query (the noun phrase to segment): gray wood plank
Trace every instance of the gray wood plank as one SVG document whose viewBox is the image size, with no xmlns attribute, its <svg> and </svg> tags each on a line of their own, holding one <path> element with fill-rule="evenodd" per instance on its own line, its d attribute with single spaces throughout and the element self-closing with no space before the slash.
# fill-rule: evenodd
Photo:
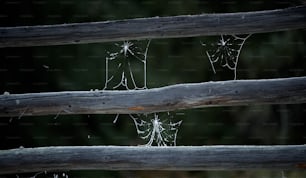
<svg viewBox="0 0 306 178">
<path fill-rule="evenodd" d="M 0 174 L 21 173 L 29 172 L 52 171 L 79 170 L 243 170 L 266 169 L 286 170 L 299 169 L 306 169 L 306 146 L 302 145 L 278 146 L 189 146 L 167 147 L 124 146 L 79 146 L 28 148 L 24 148 L 8 150 L 0 150 Z"/>
<path fill-rule="evenodd" d="M 78 44 L 83 43 L 92 43 L 131 40 L 155 39 L 160 38 L 176 38 L 202 36 L 226 34 L 249 34 L 282 31 L 306 28 L 306 5 L 282 9 L 248 12 L 212 14 L 189 15 L 145 18 L 98 22 L 81 23 L 37 26 L 5 27 L 0 27 L 0 47 L 44 46 L 49 45 Z"/>
<path fill-rule="evenodd" d="M 306 77 L 293 77 L 295 78 L 272 79 L 250 80 L 238 80 L 211 82 L 188 84 L 180 84 L 158 88 L 143 90 L 117 91 L 74 91 L 41 93 L 17 94 L 9 94 L 0 95 L 0 117 L 51 115 L 82 114 L 123 114 L 160 112 L 194 108 L 224 106 L 252 105 L 271 104 L 289 104 L 306 103 Z"/>
</svg>

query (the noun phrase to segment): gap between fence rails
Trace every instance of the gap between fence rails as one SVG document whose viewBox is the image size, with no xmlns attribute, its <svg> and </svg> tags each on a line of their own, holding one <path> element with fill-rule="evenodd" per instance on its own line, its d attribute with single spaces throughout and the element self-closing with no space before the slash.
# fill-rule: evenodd
<svg viewBox="0 0 306 178">
<path fill-rule="evenodd" d="M 105 90 L 91 91 L 73 91 L 59 92 L 39 93 L 17 94 L 8 94 L 0 95 L 0 117 L 11 117 L 47 115 L 56 115 L 60 113 L 61 115 L 78 114 L 124 114 L 160 112 L 203 107 L 222 106 L 256 105 L 267 104 L 291 104 L 306 103 L 306 77 L 294 77 L 290 78 L 271 79 L 249 80 L 238 80 L 209 82 L 189 84 L 180 84 L 158 88 L 139 90 L 126 91 L 122 90 L 110 91 Z"/>
<path fill-rule="evenodd" d="M 226 34 L 248 34 L 261 33 L 302 29 L 306 28 L 306 5 L 282 9 L 247 12 L 212 14 L 189 15 L 163 17 L 156 17 L 120 20 L 97 22 L 78 23 L 53 25 L 30 26 L 8 27 L 0 27 L 0 48 L 7 47 L 42 46 L 53 45 L 76 44 L 132 40 L 155 39 L 162 38 L 178 38 L 187 37 L 206 36 Z"/>
</svg>

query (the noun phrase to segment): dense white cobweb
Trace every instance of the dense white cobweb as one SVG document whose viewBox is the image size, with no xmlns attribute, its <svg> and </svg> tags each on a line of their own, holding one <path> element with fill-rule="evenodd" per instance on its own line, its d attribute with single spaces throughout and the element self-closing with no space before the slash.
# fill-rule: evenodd
<svg viewBox="0 0 306 178">
<path fill-rule="evenodd" d="M 176 146 L 176 142 L 178 130 L 183 120 L 175 121 L 174 122 L 174 118 L 168 111 L 167 114 L 163 113 L 163 114 L 158 113 L 146 114 L 129 114 L 129 117 L 133 120 L 136 130 L 137 133 L 139 137 L 148 142 L 144 145 L 147 146 Z M 119 114 L 117 114 L 113 122 L 114 123 L 116 123 L 119 117 Z M 165 117 L 160 115 L 166 115 Z"/>
<path fill-rule="evenodd" d="M 128 90 L 135 89 L 146 89 L 147 87 L 146 74 L 147 56 L 150 43 L 149 39 L 144 49 L 136 45 L 135 42 L 125 41 L 121 44 L 115 43 L 115 48 L 116 46 L 115 52 L 108 52 L 108 55 L 105 60 L 106 62 L 105 78 L 105 82 L 104 89 L 118 89 L 121 87 Z M 142 86 L 137 86 L 140 85 L 136 83 L 135 74 L 135 69 L 133 69 L 132 65 L 137 63 L 142 66 L 143 74 L 143 82 Z"/>
<path fill-rule="evenodd" d="M 236 35 L 221 35 L 219 40 L 215 43 L 208 44 L 204 43 L 200 44 L 206 48 L 206 54 L 208 58 L 212 68 L 213 72 L 216 73 L 215 67 L 215 63 L 219 62 L 222 67 L 225 67 L 233 71 L 234 71 L 234 81 L 237 77 L 237 67 L 239 58 L 241 51 L 241 50 L 245 42 L 251 35 L 238 36 Z"/>
<path fill-rule="evenodd" d="M 160 116 L 156 113 L 152 114 L 146 115 L 130 115 L 134 122 L 137 132 L 141 139 L 146 140 L 147 142 L 145 146 L 150 146 L 154 145 L 161 146 L 176 146 L 176 140 L 179 126 L 181 125 L 182 121 L 174 122 L 172 121 L 173 117 L 168 113 L 165 119 L 160 118 Z"/>
<path fill-rule="evenodd" d="M 121 44 L 116 43 L 115 46 L 118 49 L 113 52 L 108 52 L 108 56 L 106 58 L 106 64 L 105 83 L 104 90 L 124 89 L 125 90 L 143 90 L 147 89 L 147 58 L 150 41 L 149 39 L 144 48 L 142 48 L 135 43 L 137 42 L 125 41 Z M 157 113 L 151 114 L 130 114 L 129 117 L 133 120 L 138 134 L 140 138 L 146 140 L 147 142 L 146 146 L 150 146 L 154 145 L 161 146 L 176 146 L 176 138 L 179 126 L 180 126 L 182 121 L 172 122 L 172 118 L 170 118 L 170 113 L 167 114 L 168 118 L 161 119 Z M 139 71 L 139 67 L 141 68 L 141 72 L 137 74 L 142 76 L 142 81 L 137 81 L 135 75 L 135 71 Z M 116 123 L 119 117 L 118 113 L 112 123 Z M 134 66 L 131 64 L 136 64 L 134 63 L 138 63 L 138 69 Z"/>
</svg>

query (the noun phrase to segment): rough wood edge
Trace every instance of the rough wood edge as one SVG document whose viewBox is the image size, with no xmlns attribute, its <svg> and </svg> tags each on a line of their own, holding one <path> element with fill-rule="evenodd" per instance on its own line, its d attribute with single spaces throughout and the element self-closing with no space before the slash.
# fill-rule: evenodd
<svg viewBox="0 0 306 178">
<path fill-rule="evenodd" d="M 79 23 L 55 25 L 33 26 L 9 27 L 0 27 L 0 48 L 8 47 L 38 46 L 72 44 L 106 42 L 132 40 L 154 39 L 161 38 L 177 38 L 203 36 L 226 34 L 246 34 L 261 33 L 299 29 L 306 28 L 306 5 L 282 9 L 249 12 L 229 13 L 212 14 L 190 15 L 145 18 L 120 20 L 99 22 Z"/>
</svg>

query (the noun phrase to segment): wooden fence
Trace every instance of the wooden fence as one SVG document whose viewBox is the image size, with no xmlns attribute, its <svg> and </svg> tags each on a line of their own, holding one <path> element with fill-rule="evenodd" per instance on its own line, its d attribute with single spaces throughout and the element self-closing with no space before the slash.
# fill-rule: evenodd
<svg viewBox="0 0 306 178">
<path fill-rule="evenodd" d="M 217 106 L 228 106 L 264 104 L 289 104 L 306 103 L 306 77 L 259 80 L 246 80 L 211 82 L 192 84 L 182 84 L 153 89 L 132 91 L 86 91 L 20 94 L 5 94 L 0 96 L 0 117 L 49 115 L 58 113 L 65 114 L 117 114 L 148 113 L 184 109 Z M 22 148 L 0 151 L 0 174 L 21 173 L 27 172 L 63 170 L 89 170 L 93 169 L 112 170 L 230 170 L 257 169 L 306 169 L 306 145 L 285 145 L 283 146 L 187 146 L 165 147 L 121 146 L 91 146 L 69 147 Z M 215 14 L 208 14 L 184 16 L 147 18 L 101 22 L 38 26 L 10 27 L 0 27 L 0 48 L 15 47 L 53 45 L 104 42 L 124 40 L 132 40 L 162 38 L 175 38 L 210 35 L 261 33 L 301 29 L 306 28 L 306 5 L 284 9 L 254 12 Z"/>
</svg>

